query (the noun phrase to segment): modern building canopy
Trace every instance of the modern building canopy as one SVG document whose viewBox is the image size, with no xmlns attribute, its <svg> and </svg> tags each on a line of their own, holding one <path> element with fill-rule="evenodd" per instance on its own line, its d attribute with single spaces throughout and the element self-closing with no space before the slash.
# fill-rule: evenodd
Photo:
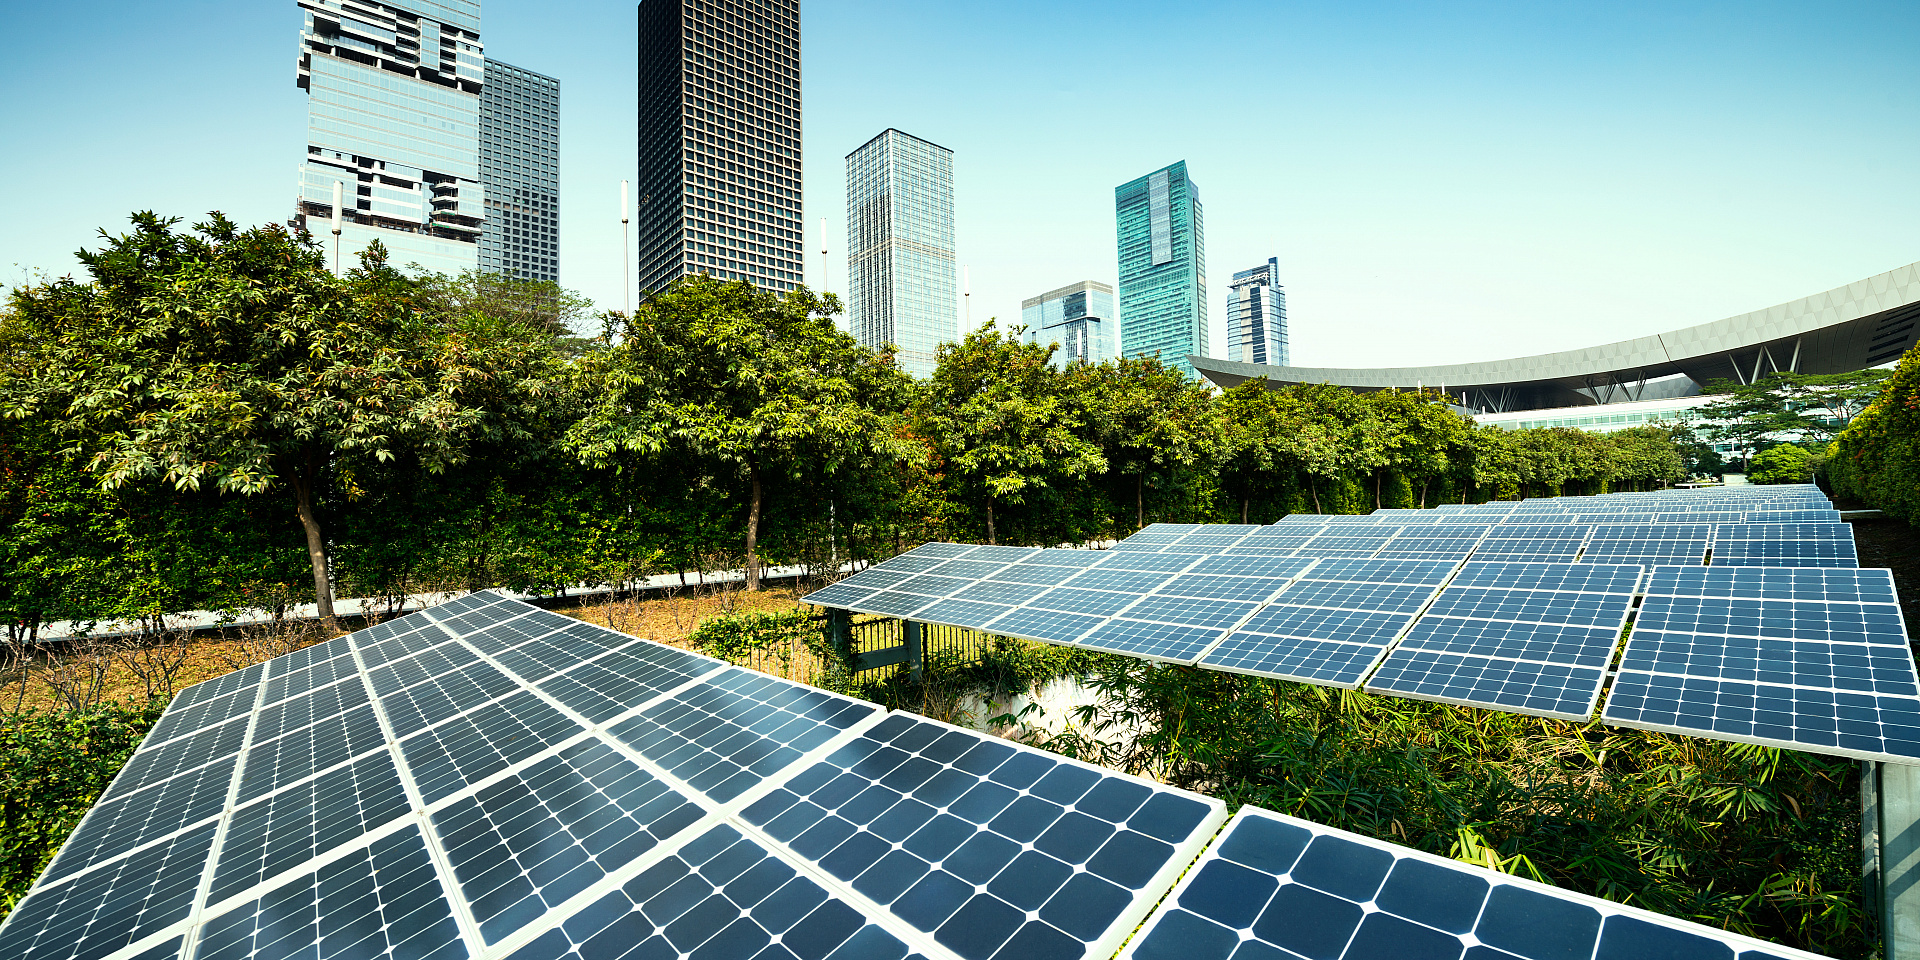
<svg viewBox="0 0 1920 960">
<path fill-rule="evenodd" d="M 1194 369 L 1222 388 L 1252 379 L 1265 378 L 1271 386 L 1299 383 L 1327 383 L 1363 391 L 1423 386 L 1443 389 L 1472 408 L 1496 412 L 1569 406 L 1651 398 L 1649 382 L 1682 375 L 1697 385 L 1719 379 L 1747 382 L 1778 370 L 1815 374 L 1846 372 L 1891 362 L 1920 340 L 1920 262 L 1815 295 L 1738 316 L 1655 335 L 1581 349 L 1512 359 L 1460 364 L 1393 368 L 1325 368 L 1263 365 L 1189 356 Z"/>
</svg>

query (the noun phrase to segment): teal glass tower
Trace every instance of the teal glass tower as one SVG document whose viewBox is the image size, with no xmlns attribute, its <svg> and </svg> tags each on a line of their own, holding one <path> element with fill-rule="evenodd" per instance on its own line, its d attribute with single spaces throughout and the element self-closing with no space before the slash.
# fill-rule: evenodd
<svg viewBox="0 0 1920 960">
<path fill-rule="evenodd" d="M 1192 378 L 1196 374 L 1187 359 L 1189 355 L 1209 356 L 1203 220 L 1198 188 L 1190 179 L 1184 160 L 1119 186 L 1115 191 L 1119 278 L 1121 353 L 1128 356 L 1158 355 L 1164 363 Z"/>
</svg>

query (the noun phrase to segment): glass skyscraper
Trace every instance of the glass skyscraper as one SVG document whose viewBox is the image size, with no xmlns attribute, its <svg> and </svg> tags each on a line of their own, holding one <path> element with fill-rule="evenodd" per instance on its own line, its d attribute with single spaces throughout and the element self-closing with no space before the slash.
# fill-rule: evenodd
<svg viewBox="0 0 1920 960">
<path fill-rule="evenodd" d="M 958 340 L 952 150 L 889 128 L 847 156 L 848 273 L 849 311 L 852 333 L 859 342 L 873 348 L 893 343 L 901 367 L 917 377 L 933 373 L 938 344 Z"/>
<path fill-rule="evenodd" d="M 485 195 L 486 218 L 480 239 L 479 264 L 481 269 L 523 279 L 559 282 L 558 203 L 559 147 L 559 80 L 488 58 L 480 95 L 479 132 L 480 176 Z"/>
<path fill-rule="evenodd" d="M 792 290 L 802 280 L 799 0 L 642 0 L 639 6 L 637 237 L 638 284 L 642 293 L 661 290 L 678 277 L 694 273 L 751 281 L 769 290 Z"/>
<path fill-rule="evenodd" d="M 485 212 L 477 144 L 484 69 L 478 0 L 296 0 L 304 15 L 296 83 L 309 94 L 308 142 L 295 220 L 326 242 L 334 183 L 344 184 L 340 266 L 350 270 L 359 251 L 377 238 L 390 250 L 390 263 L 452 273 L 476 268 Z"/>
<path fill-rule="evenodd" d="M 1231 282 L 1228 315 L 1229 360 L 1251 363 L 1285 366 L 1290 364 L 1284 287 L 1278 282 L 1277 258 L 1270 258 L 1265 264 L 1234 273 Z"/>
<path fill-rule="evenodd" d="M 1026 327 L 1025 338 L 1029 343 L 1058 344 L 1060 348 L 1054 355 L 1054 363 L 1061 367 L 1075 360 L 1097 363 L 1114 357 L 1114 329 L 1116 325 L 1113 287 L 1095 281 L 1083 281 L 1047 292 L 1022 302 L 1022 323 Z"/>
<path fill-rule="evenodd" d="M 1196 374 L 1187 360 L 1188 355 L 1209 355 L 1202 211 L 1198 188 L 1189 178 L 1184 160 L 1125 184 L 1115 189 L 1122 353 L 1129 356 L 1158 354 L 1163 362 L 1191 377 Z"/>
</svg>

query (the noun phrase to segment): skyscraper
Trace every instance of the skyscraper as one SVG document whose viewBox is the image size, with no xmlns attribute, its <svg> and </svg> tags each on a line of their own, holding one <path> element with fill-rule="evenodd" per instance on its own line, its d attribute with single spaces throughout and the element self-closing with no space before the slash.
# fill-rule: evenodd
<svg viewBox="0 0 1920 960">
<path fill-rule="evenodd" d="M 699 272 L 752 282 L 771 290 L 790 290 L 802 280 L 799 0 L 642 0 L 639 7 L 637 237 L 639 290 L 656 292 L 681 275 Z"/>
<path fill-rule="evenodd" d="M 486 218 L 480 240 L 479 268 L 528 280 L 559 281 L 558 206 L 559 148 L 559 80 L 487 58 L 480 100 L 480 175 L 485 195 Z"/>
<path fill-rule="evenodd" d="M 1270 258 L 1265 264 L 1233 273 L 1228 313 L 1228 360 L 1283 366 L 1290 364 L 1284 287 L 1278 282 L 1277 258 Z"/>
<path fill-rule="evenodd" d="M 314 0 L 297 0 L 304 17 L 296 83 L 309 94 L 308 146 L 302 168 L 296 223 L 331 217 L 333 184 L 343 183 L 341 265 L 351 269 L 357 252 L 377 238 L 389 249 L 391 264 L 414 264 L 451 274 L 476 267 L 484 212 L 476 139 L 484 71 L 478 0 L 356 0 L 351 4 Z M 314 223 L 309 229 L 324 238 L 326 227 Z"/>
<path fill-rule="evenodd" d="M 1129 356 L 1158 354 L 1167 365 L 1194 376 L 1187 355 L 1209 355 L 1202 212 L 1197 186 L 1189 179 L 1184 160 L 1115 188 L 1122 353 Z"/>
<path fill-rule="evenodd" d="M 1114 357 L 1114 292 L 1112 286 L 1092 281 L 1083 281 L 1047 292 L 1022 302 L 1022 322 L 1026 328 L 1025 336 L 1028 343 L 1059 344 L 1061 349 L 1054 356 L 1054 364 L 1062 366 L 1075 360 L 1097 363 Z"/>
<path fill-rule="evenodd" d="M 902 368 L 919 377 L 933 373 L 938 344 L 958 340 L 952 150 L 889 128 L 847 156 L 849 314 L 852 333 L 860 343 L 874 348 L 893 343 Z"/>
</svg>

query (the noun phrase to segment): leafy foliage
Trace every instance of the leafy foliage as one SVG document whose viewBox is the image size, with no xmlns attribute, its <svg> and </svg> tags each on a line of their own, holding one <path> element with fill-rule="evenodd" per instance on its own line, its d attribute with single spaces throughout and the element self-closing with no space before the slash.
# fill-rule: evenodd
<svg viewBox="0 0 1920 960">
<path fill-rule="evenodd" d="M 1748 477 L 1752 484 L 1797 484 L 1810 482 L 1816 454 L 1804 447 L 1792 444 L 1777 444 L 1753 456 L 1750 462 Z"/>
<path fill-rule="evenodd" d="M 1825 466 L 1836 493 L 1864 502 L 1911 523 L 1920 522 L 1920 347 L 1906 353 L 1885 383 L 1883 391 L 1836 438 Z"/>
<path fill-rule="evenodd" d="M 99 795 L 103 792 L 164 709 L 164 701 L 138 707 L 108 706 L 81 712 L 26 712 L 0 717 L 0 917 L 24 895 Z"/>
</svg>

